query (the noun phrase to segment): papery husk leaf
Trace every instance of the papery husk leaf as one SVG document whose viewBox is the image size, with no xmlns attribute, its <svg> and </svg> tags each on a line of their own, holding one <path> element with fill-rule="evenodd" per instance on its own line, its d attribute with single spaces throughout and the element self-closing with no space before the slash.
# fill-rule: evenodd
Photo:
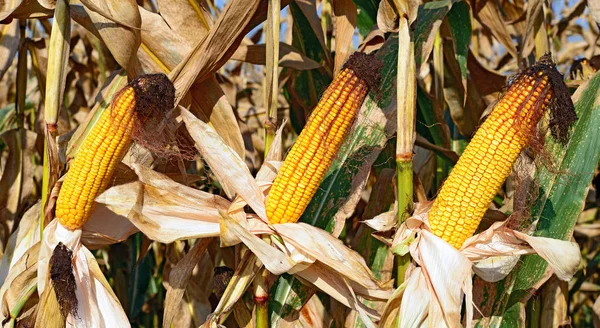
<svg viewBox="0 0 600 328">
<path fill-rule="evenodd" d="M 392 327 L 393 323 L 396 322 L 405 290 L 409 282 L 410 283 L 415 284 L 414 280 L 418 279 L 420 278 L 416 275 L 407 274 L 406 279 L 399 287 L 395 289 L 393 293 L 388 299 L 382 312 L 380 322 L 379 321 L 380 327 Z M 407 273 L 411 272 L 407 269 Z M 420 272 L 420 268 L 413 268 L 418 269 Z M 423 297 L 427 299 L 427 296 Z"/>
<path fill-rule="evenodd" d="M 377 15 L 377 25 L 379 29 L 383 32 L 392 32 L 397 29 L 398 25 L 397 21 L 398 19 L 398 14 L 394 5 L 393 0 L 382 0 L 379 5 Z"/>
<path fill-rule="evenodd" d="M 302 223 L 287 223 L 275 225 L 274 228 L 279 235 L 283 238 L 285 242 L 293 245 L 300 251 L 318 260 L 343 276 L 360 284 L 367 288 L 376 289 L 381 287 L 367 266 L 363 258 L 357 253 L 344 245 L 342 241 L 336 238 L 324 230 Z"/>
<path fill-rule="evenodd" d="M 184 108 L 181 108 L 181 113 L 187 128 L 204 160 L 207 162 L 212 171 L 217 177 L 227 192 L 230 198 L 236 193 L 242 197 L 246 202 L 261 218 L 266 219 L 266 214 L 264 206 L 264 196 L 250 173 L 248 168 L 244 161 L 228 146 L 223 141 L 221 137 L 207 124 L 199 120 Z"/>
<path fill-rule="evenodd" d="M 573 242 L 550 238 L 531 236 L 524 233 L 507 228 L 505 221 L 495 223 L 485 231 L 468 239 L 461 248 L 461 252 L 475 263 L 476 270 L 485 281 L 494 282 L 503 279 L 511 270 L 517 262 L 519 255 L 538 254 L 547 261 L 550 266 L 561 280 L 570 280 L 576 272 L 581 260 L 581 255 L 578 245 Z"/>
<path fill-rule="evenodd" d="M 371 219 L 363 221 L 362 222 L 377 231 L 388 231 L 392 229 L 397 223 L 397 214 L 396 210 L 391 210 L 393 211 L 388 211 L 380 214 Z"/>
<path fill-rule="evenodd" d="M 113 327 L 130 327 L 129 320 L 124 312 L 120 303 L 98 265 L 95 258 L 92 253 L 82 245 L 74 256 L 74 268 L 76 287 L 75 291 L 78 299 L 78 319 L 69 314 L 68 319 L 78 322 L 76 325 L 81 325 L 83 320 L 87 327 L 112 328 Z"/>
<path fill-rule="evenodd" d="M 482 25 L 487 27 L 501 44 L 505 47 L 509 54 L 514 58 L 519 58 L 517 52 L 515 45 L 509 32 L 508 33 L 507 25 L 504 20 L 496 3 L 487 1 L 485 4 L 478 12 L 474 13 L 474 17 L 480 21 Z"/>
<path fill-rule="evenodd" d="M 117 214 L 109 209 L 105 204 L 98 203 L 96 206 L 89 220 L 82 226 L 82 242 L 88 249 L 92 250 L 101 248 L 125 241 L 130 236 L 139 231 L 137 227 L 125 216 Z"/>
<path fill-rule="evenodd" d="M 374 310 L 368 307 L 358 300 L 355 294 L 357 291 L 355 283 L 352 287 L 347 279 L 333 271 L 327 266 L 319 262 L 318 261 L 302 270 L 294 273 L 300 279 L 310 283 L 342 304 L 358 312 L 364 324 L 374 328 L 371 318 L 379 319 L 379 314 Z M 376 295 L 380 297 L 389 297 L 390 293 L 386 295 Z M 363 296 L 368 293 L 363 289 L 361 293 Z M 374 295 L 368 295 L 372 297 Z"/>
<path fill-rule="evenodd" d="M 140 165 L 133 166 L 141 181 L 134 182 L 110 188 L 97 198 L 98 202 L 105 204 L 110 210 L 120 215 L 128 217 L 131 222 L 150 239 L 165 243 L 169 243 L 178 240 L 219 236 L 219 210 L 226 210 L 229 205 L 228 201 L 218 196 L 179 184 L 159 173 Z"/>
<path fill-rule="evenodd" d="M 369 54 L 375 51 L 380 49 L 383 45 L 385 41 L 385 35 L 383 31 L 379 29 L 372 29 L 365 37 L 358 49 L 358 51 L 363 52 Z"/>
<path fill-rule="evenodd" d="M 222 213 L 221 226 L 221 230 L 230 230 L 237 235 L 240 239 L 261 261 L 266 268 L 273 274 L 278 275 L 290 271 L 296 264 L 286 254 L 274 247 L 264 242 L 263 240 L 247 230 L 226 214 L 226 213 Z"/>
<path fill-rule="evenodd" d="M 578 268 L 581 261 L 581 252 L 577 243 L 550 238 L 530 236 L 517 231 L 515 231 L 515 235 L 528 243 L 534 250 L 536 254 L 546 260 L 558 278 L 565 281 L 568 281 L 572 279 Z"/>
<path fill-rule="evenodd" d="M 245 155 L 245 150 L 244 143 L 240 128 L 237 122 L 237 118 L 231 105 L 227 99 L 215 76 L 213 75 L 200 82 L 194 84 L 190 93 L 192 97 L 192 106 L 190 109 L 196 115 L 205 122 L 208 122 L 230 147 L 243 159 Z"/>
<path fill-rule="evenodd" d="M 71 23 L 69 7 L 67 0 L 58 0 L 58 5 L 55 10 L 54 16 L 48 49 L 47 80 L 53 83 L 46 83 L 45 97 L 44 102 L 44 119 L 47 125 L 56 125 L 58 121 L 58 113 L 63 103 L 70 48 Z M 50 146 L 49 153 L 55 151 Z M 52 144 L 48 142 L 48 147 Z M 54 185 L 51 182 L 50 186 Z"/>
<path fill-rule="evenodd" d="M 141 41 L 142 42 L 137 52 L 140 63 L 144 72 L 151 73 L 158 71 L 169 72 L 181 61 L 191 48 L 187 42 L 175 30 L 174 32 L 161 15 L 154 13 L 143 8 L 139 7 L 140 16 L 142 20 Z"/>
<path fill-rule="evenodd" d="M 304 306 L 300 312 L 298 320 L 295 323 L 303 327 L 325 328 L 330 327 L 330 323 L 331 319 L 329 315 L 328 310 L 320 300 L 317 295 L 313 295 L 309 300 Z M 293 327 L 294 322 L 289 325 Z M 284 324 L 282 328 L 286 326 Z"/>
<path fill-rule="evenodd" d="M 73 252 L 74 256 L 76 255 L 80 247 L 82 246 L 80 241 L 81 237 L 81 230 L 71 231 L 61 225 L 57 220 L 53 220 L 48 224 L 44 230 L 43 238 L 41 242 L 38 259 L 38 294 L 42 295 L 49 282 L 50 259 L 54 250 L 58 244 L 60 242 Z"/>
<path fill-rule="evenodd" d="M 421 268 L 416 267 L 406 282 L 405 290 L 403 291 L 399 313 L 399 327 L 408 328 L 427 327 L 429 322 L 428 313 L 431 301 L 431 296 L 428 291 L 428 285 Z"/>
<path fill-rule="evenodd" d="M 432 298 L 429 310 L 429 324 L 441 328 L 444 324 L 450 327 L 459 327 L 461 320 L 461 309 L 464 295 L 472 292 L 464 289 L 466 284 L 470 285 L 472 277 L 471 262 L 448 243 L 426 230 L 421 230 L 418 243 L 418 253 L 415 253 L 416 249 L 411 249 L 411 255 L 421 266 L 424 274 L 431 284 L 430 294 Z M 471 327 L 472 315 L 472 303 L 467 303 L 466 327 Z"/>
</svg>

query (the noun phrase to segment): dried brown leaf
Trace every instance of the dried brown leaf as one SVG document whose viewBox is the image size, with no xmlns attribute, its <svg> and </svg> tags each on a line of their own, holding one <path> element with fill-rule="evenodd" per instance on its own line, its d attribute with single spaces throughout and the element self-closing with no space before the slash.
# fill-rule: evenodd
<svg viewBox="0 0 600 328">
<path fill-rule="evenodd" d="M 11 19 L 16 19 L 34 17 L 47 17 L 52 15 L 52 10 L 45 8 L 36 0 L 19 0 L 15 1 L 2 1 L 0 4 L 0 24 L 5 24 L 10 23 Z"/>
<path fill-rule="evenodd" d="M 325 37 L 325 33 L 322 28 L 320 15 L 317 13 L 317 9 L 316 0 L 296 0 L 295 2 L 302 12 L 309 23 L 309 25 L 315 35 L 319 41 L 320 44 L 326 57 L 326 62 L 328 67 L 331 67 L 333 63 L 331 59 L 330 53 L 326 44 Z"/>
<path fill-rule="evenodd" d="M 186 57 L 169 75 L 175 86 L 176 90 L 176 105 L 186 95 L 197 79 L 202 80 L 212 73 L 216 71 L 224 62 L 228 60 L 242 40 L 246 30 L 257 9 L 260 2 L 259 0 L 231 0 L 226 5 L 222 12 L 207 36 L 198 42 L 193 49 Z"/>
<path fill-rule="evenodd" d="M 7 70 L 11 65 L 19 47 L 19 23 L 16 19 L 12 23 L 0 26 L 0 78 L 1 80 Z"/>
<path fill-rule="evenodd" d="M 498 7 L 497 2 L 493 1 L 485 1 L 485 5 L 475 14 L 475 16 L 485 28 L 489 29 L 496 38 L 507 50 L 514 59 L 519 58 L 513 41 Z"/>
<path fill-rule="evenodd" d="M 352 0 L 340 0 L 333 2 L 333 8 L 335 16 L 335 58 L 334 75 L 337 74 L 350 55 L 352 44 L 352 40 L 357 23 L 357 10 L 356 6 Z"/>
<path fill-rule="evenodd" d="M 158 0 L 157 2 L 160 14 L 174 31 L 177 36 L 182 38 L 191 47 L 208 34 L 213 23 L 209 8 L 206 7 L 206 2 L 202 1 L 176 0 Z"/>
<path fill-rule="evenodd" d="M 308 70 L 320 68 L 322 65 L 309 58 L 290 45 L 279 42 L 279 66 L 292 68 L 298 70 Z M 232 56 L 230 59 L 237 60 L 259 65 L 265 65 L 266 61 L 265 59 L 266 53 L 265 44 L 260 44 L 256 45 L 241 45 Z"/>
<path fill-rule="evenodd" d="M 130 77 L 133 77 L 141 74 L 138 60 L 136 54 L 141 42 L 141 17 L 135 0 L 109 0 L 105 1 L 95 0 L 84 0 L 83 3 L 87 12 L 104 42 L 117 62 L 125 69 Z"/>
<path fill-rule="evenodd" d="M 189 280 L 192 274 L 192 271 L 206 250 L 211 240 L 210 238 L 204 238 L 199 240 L 181 260 L 177 264 L 169 273 L 167 291 L 165 301 L 165 310 L 163 320 L 163 327 L 166 328 L 170 327 L 180 307 L 180 303 L 187 286 Z"/>
<path fill-rule="evenodd" d="M 190 93 L 192 97 L 192 105 L 191 109 L 195 115 L 205 122 L 210 124 L 224 141 L 240 158 L 244 158 L 245 151 L 243 138 L 233 109 L 216 79 L 214 75 L 202 81 L 194 84 Z"/>
<path fill-rule="evenodd" d="M 161 16 L 140 8 L 140 12 L 142 19 L 142 44 L 138 52 L 142 69 L 146 72 L 162 71 L 168 73 L 177 66 L 189 51 L 190 47 L 175 31 L 170 28 Z M 212 76 L 202 81 L 195 83 L 190 92 L 191 96 L 191 110 L 194 114 L 205 122 L 210 123 L 231 148 L 240 156 L 244 156 L 244 145 L 241 133 L 233 109 L 225 97 L 223 92 L 213 75 Z"/>
<path fill-rule="evenodd" d="M 589 10 L 591 15 L 596 23 L 600 25 L 600 2 L 592 0 L 587 0 L 587 6 Z"/>
<path fill-rule="evenodd" d="M 6 131 L 0 135 L 0 137 L 9 148 L 8 153 L 0 181 L 0 188 L 3 192 L 0 193 L 0 222 L 2 225 L 1 241 L 6 242 L 9 233 L 13 230 L 15 221 L 23 208 L 24 201 L 32 196 L 35 187 L 33 177 L 35 167 L 32 160 L 36 152 L 35 145 L 36 147 L 37 134 L 31 131 L 20 128 Z"/>
<path fill-rule="evenodd" d="M 395 31 L 398 27 L 398 14 L 395 6 L 392 0 L 384 0 L 379 3 L 377 18 L 377 24 L 379 29 L 384 32 L 391 32 Z"/>
</svg>

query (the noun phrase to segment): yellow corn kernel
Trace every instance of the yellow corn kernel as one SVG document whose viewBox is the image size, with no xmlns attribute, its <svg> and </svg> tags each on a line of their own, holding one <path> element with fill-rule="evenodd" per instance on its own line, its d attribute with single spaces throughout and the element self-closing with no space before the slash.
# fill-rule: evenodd
<svg viewBox="0 0 600 328">
<path fill-rule="evenodd" d="M 161 74 L 141 76 L 122 89 L 114 98 L 111 108 L 104 111 L 81 145 L 76 156 L 70 164 L 70 168 L 65 177 L 56 202 L 56 217 L 62 225 L 69 229 L 73 230 L 81 228 L 89 218 L 94 208 L 94 199 L 106 189 L 117 166 L 127 151 L 132 142 L 132 132 L 135 124 L 139 124 L 139 103 L 143 102 L 145 107 L 153 105 L 147 103 L 149 96 L 140 93 L 156 91 L 159 84 L 172 86 L 165 75 Z M 155 98 L 160 95 L 153 95 Z"/>
<path fill-rule="evenodd" d="M 298 220 L 308 205 L 309 201 L 313 197 L 347 134 L 370 87 L 378 83 L 380 64 L 375 58 L 361 53 L 355 53 L 341 71 L 334 79 L 311 114 L 304 128 L 288 154 L 272 186 L 266 201 L 266 213 L 271 224 L 294 222 Z"/>
<path fill-rule="evenodd" d="M 552 87 L 545 72 L 534 70 L 518 77 L 506 93 L 495 106 L 492 112 L 476 133 L 460 158 L 442 187 L 429 212 L 428 218 L 432 232 L 459 250 L 465 240 L 473 235 L 494 197 L 510 173 L 513 165 L 522 150 L 528 142 L 553 95 Z"/>
</svg>

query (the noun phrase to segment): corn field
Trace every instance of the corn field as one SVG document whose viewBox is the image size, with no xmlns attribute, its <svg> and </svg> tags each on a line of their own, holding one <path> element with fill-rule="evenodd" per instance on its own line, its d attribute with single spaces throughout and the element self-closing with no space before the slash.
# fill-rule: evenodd
<svg viewBox="0 0 600 328">
<path fill-rule="evenodd" d="M 600 0 L 5 0 L 0 2 L 0 305 L 1 327 L 403 327 L 600 327 L 600 48 Z"/>
</svg>

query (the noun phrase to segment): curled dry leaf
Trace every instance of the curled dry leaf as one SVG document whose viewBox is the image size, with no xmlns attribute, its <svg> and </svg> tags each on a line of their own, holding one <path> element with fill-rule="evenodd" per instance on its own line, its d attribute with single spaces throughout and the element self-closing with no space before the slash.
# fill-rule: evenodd
<svg viewBox="0 0 600 328">
<path fill-rule="evenodd" d="M 377 28 L 373 28 L 365 37 L 358 49 L 358 51 L 363 52 L 369 54 L 375 51 L 380 49 L 383 45 L 385 41 L 385 33 L 381 30 Z"/>
<path fill-rule="evenodd" d="M 394 5 L 392 0 L 384 0 L 379 3 L 377 17 L 377 25 L 380 30 L 385 33 L 387 32 L 391 32 L 395 31 L 398 27 L 398 15 L 396 11 L 395 5 Z"/>
<path fill-rule="evenodd" d="M 16 19 L 35 17 L 48 17 L 52 15 L 52 10 L 45 8 L 36 0 L 19 0 L 15 1 L 3 1 L 0 5 L 0 24 L 5 24 L 10 23 L 11 20 Z"/>
<path fill-rule="evenodd" d="M 518 58 L 518 54 L 516 48 L 502 16 L 496 3 L 488 1 L 486 1 L 484 6 L 479 11 L 474 13 L 475 19 L 476 17 L 487 30 L 488 28 L 496 38 L 506 49 L 513 58 Z"/>
</svg>

